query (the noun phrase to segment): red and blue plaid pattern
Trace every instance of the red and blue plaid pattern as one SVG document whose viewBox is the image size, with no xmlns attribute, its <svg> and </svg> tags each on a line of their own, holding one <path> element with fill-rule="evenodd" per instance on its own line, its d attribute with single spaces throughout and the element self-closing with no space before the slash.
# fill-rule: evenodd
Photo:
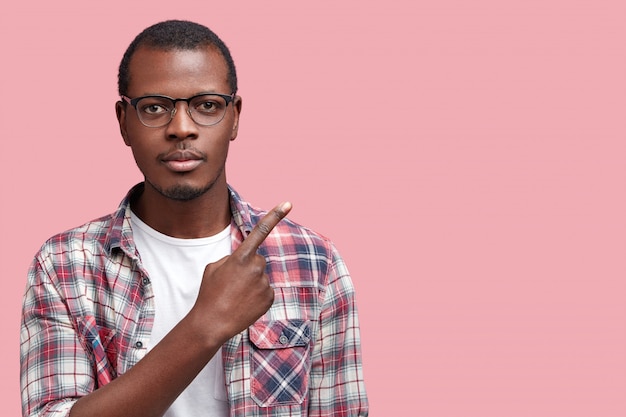
<svg viewBox="0 0 626 417">
<path fill-rule="evenodd" d="M 44 244 L 31 265 L 24 300 L 21 333 L 21 390 L 24 416 L 67 416 L 77 398 L 89 393 L 127 371 L 145 355 L 154 317 L 154 298 L 148 274 L 143 268 L 132 238 L 129 201 L 133 188 L 115 213 L 53 237 Z M 368 408 L 362 373 L 358 319 L 352 283 L 343 261 L 329 240 L 288 220 L 283 220 L 271 233 L 258 252 L 266 257 L 268 274 L 275 292 L 275 301 L 269 311 L 247 330 L 229 340 L 223 347 L 223 360 L 231 416 L 367 416 Z M 243 202 L 235 191 L 230 189 L 233 220 L 231 232 L 234 251 L 264 213 Z"/>
<path fill-rule="evenodd" d="M 310 331 L 308 323 L 303 320 L 295 320 L 291 321 L 276 321 L 268 323 L 257 322 L 249 328 L 249 336 L 252 343 L 251 384 L 252 397 L 261 406 L 266 407 L 272 404 L 301 404 L 306 395 L 308 386 L 308 375 L 310 367 L 310 357 L 309 353 Z"/>
</svg>

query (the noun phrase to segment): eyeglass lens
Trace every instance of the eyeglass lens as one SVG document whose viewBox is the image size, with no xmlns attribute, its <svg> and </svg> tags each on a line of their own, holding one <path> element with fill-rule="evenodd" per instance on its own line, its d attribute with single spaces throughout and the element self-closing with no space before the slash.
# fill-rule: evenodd
<svg viewBox="0 0 626 417">
<path fill-rule="evenodd" d="M 174 101 L 166 97 L 145 97 L 138 101 L 136 107 L 139 118 L 145 126 L 154 127 L 160 127 L 169 123 L 176 113 L 176 107 Z M 188 108 L 188 112 L 190 116 L 197 124 L 207 126 L 216 124 L 223 119 L 228 102 L 224 98 L 216 95 L 201 95 L 193 98 L 189 103 Z"/>
</svg>

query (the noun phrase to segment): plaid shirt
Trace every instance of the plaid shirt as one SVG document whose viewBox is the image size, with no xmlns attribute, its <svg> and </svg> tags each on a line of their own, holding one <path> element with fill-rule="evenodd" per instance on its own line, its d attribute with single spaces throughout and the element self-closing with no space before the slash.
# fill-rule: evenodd
<svg viewBox="0 0 626 417">
<path fill-rule="evenodd" d="M 154 318 L 154 297 L 149 278 L 136 251 L 130 224 L 130 198 L 135 186 L 114 213 L 53 237 L 45 243 L 31 265 L 24 299 L 21 332 L 21 391 L 24 416 L 68 416 L 74 402 L 127 371 L 145 356 Z M 231 416 L 367 416 L 368 408 L 362 373 L 359 328 L 352 283 L 345 265 L 332 243 L 325 238 L 286 219 L 278 224 L 258 250 L 267 259 L 267 271 L 275 293 L 275 301 L 267 313 L 245 331 L 229 340 L 223 347 L 223 361 Z M 241 200 L 236 192 L 230 188 L 232 217 L 231 232 L 234 251 L 263 214 Z"/>
</svg>

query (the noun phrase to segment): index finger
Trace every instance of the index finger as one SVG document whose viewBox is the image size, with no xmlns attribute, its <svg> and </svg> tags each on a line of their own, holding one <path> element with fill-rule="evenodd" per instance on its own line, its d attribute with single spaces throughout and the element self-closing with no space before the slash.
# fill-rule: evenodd
<svg viewBox="0 0 626 417">
<path fill-rule="evenodd" d="M 292 207 L 291 202 L 283 202 L 269 212 L 257 223 L 252 231 L 236 251 L 245 256 L 257 253 L 256 251 L 276 225 L 288 214 Z"/>
</svg>

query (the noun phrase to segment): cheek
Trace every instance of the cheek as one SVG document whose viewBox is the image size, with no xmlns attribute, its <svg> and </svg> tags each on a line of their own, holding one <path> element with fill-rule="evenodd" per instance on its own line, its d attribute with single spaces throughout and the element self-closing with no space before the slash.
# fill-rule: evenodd
<svg viewBox="0 0 626 417">
<path fill-rule="evenodd" d="M 139 141 L 135 139 L 131 141 L 130 146 L 135 160 L 138 165 L 143 168 L 152 161 L 154 161 L 156 157 L 153 147 L 149 146 L 147 142 Z"/>
<path fill-rule="evenodd" d="M 156 131 L 147 131 L 143 125 L 139 126 L 133 122 L 128 124 L 127 131 L 127 137 L 126 142 L 131 148 L 133 154 L 136 160 L 141 160 L 154 159 L 156 152 L 154 144 L 158 143 L 157 140 L 157 135 L 160 133 Z"/>
</svg>

